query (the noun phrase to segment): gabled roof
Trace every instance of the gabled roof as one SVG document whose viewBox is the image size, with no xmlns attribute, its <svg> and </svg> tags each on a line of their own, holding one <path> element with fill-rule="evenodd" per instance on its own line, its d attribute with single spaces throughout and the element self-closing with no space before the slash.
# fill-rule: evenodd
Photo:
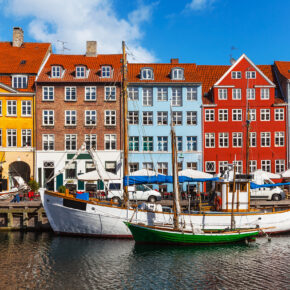
<svg viewBox="0 0 290 290">
<path fill-rule="evenodd" d="M 290 79 L 290 62 L 286 61 L 275 61 L 275 64 L 281 75 L 283 75 L 286 79 Z"/>
<path fill-rule="evenodd" d="M 0 42 L 0 74 L 37 74 L 44 59 L 47 54 L 51 49 L 51 44 L 47 43 L 31 43 L 25 42 L 19 47 L 13 47 L 11 42 Z"/>
<path fill-rule="evenodd" d="M 38 78 L 37 82 L 54 82 L 58 83 L 67 82 L 121 82 L 122 71 L 121 69 L 122 65 L 121 60 L 123 55 L 119 54 L 107 54 L 109 55 L 101 54 L 94 57 L 88 57 L 84 55 L 74 55 L 52 54 L 49 58 L 41 72 Z M 81 65 L 79 64 L 87 66 L 89 73 L 87 78 L 76 78 L 75 75 L 76 66 Z M 61 65 L 65 71 L 62 78 L 51 78 L 51 66 Z M 113 68 L 113 76 L 110 78 L 102 78 L 100 73 L 102 65 L 111 65 Z"/>
<path fill-rule="evenodd" d="M 193 64 L 173 63 L 168 64 L 162 63 L 146 63 L 142 64 L 132 63 L 128 65 L 128 82 L 133 83 L 191 83 L 201 83 L 201 79 L 198 73 L 196 64 L 192 63 Z M 154 80 L 144 80 L 140 78 L 140 73 L 142 68 L 153 68 Z M 171 70 L 174 68 L 184 68 L 184 80 L 171 80 Z"/>
<path fill-rule="evenodd" d="M 231 66 L 229 68 L 225 73 L 214 85 L 214 86 L 219 85 L 222 80 L 240 63 L 242 59 L 246 59 L 256 71 L 258 71 L 271 86 L 275 86 L 275 85 L 260 69 L 244 54 L 242 54 L 240 58 Z"/>
<path fill-rule="evenodd" d="M 9 93 L 18 93 L 16 92 L 18 91 L 13 88 L 5 84 L 1 83 L 0 84 L 0 88 L 1 88 Z"/>
</svg>

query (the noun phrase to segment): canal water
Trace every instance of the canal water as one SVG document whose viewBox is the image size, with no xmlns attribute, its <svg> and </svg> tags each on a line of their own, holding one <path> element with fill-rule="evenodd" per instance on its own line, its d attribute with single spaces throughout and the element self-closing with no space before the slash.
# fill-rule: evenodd
<svg viewBox="0 0 290 290">
<path fill-rule="evenodd" d="M 265 238 L 259 238 L 255 245 L 246 246 L 242 245 L 199 247 L 148 246 L 137 246 L 132 240 L 116 240 L 54 236 L 50 233 L 23 233 L 15 232 L 5 233 L 1 232 L 0 237 L 0 289 L 142 289 L 290 289 L 290 236 L 284 236 L 272 237 L 271 243 Z"/>
</svg>

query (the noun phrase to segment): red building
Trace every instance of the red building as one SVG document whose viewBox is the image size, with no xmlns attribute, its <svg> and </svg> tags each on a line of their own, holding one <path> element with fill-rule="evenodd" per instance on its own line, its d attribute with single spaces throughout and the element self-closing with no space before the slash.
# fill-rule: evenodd
<svg viewBox="0 0 290 290">
<path fill-rule="evenodd" d="M 244 53 L 232 66 L 199 66 L 199 72 L 203 81 L 203 127 L 204 169 L 206 172 L 215 173 L 223 171 L 226 167 L 236 159 L 237 163 L 238 171 L 244 173 L 246 172 L 247 116 L 247 105 L 249 109 L 250 124 L 249 135 L 249 171 L 252 172 L 258 169 L 279 173 L 285 170 L 286 164 L 286 104 L 276 88 L 276 83 L 273 66 L 269 65 L 260 65 L 256 66 Z"/>
</svg>

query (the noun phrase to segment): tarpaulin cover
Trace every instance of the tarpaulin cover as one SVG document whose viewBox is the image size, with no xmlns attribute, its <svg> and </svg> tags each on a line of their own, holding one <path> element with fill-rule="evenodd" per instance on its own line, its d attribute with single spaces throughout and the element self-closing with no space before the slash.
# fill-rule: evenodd
<svg viewBox="0 0 290 290">
<path fill-rule="evenodd" d="M 173 183 L 173 178 L 172 176 L 158 175 L 156 176 L 125 176 L 123 180 L 124 180 L 124 186 L 142 184 L 147 184 L 166 183 Z M 180 183 L 187 182 L 197 182 L 216 181 L 220 179 L 218 177 L 212 178 L 191 178 L 184 176 L 179 176 L 179 181 Z"/>
<path fill-rule="evenodd" d="M 89 192 L 82 192 L 84 193 L 77 192 L 76 194 L 76 198 L 79 199 L 87 201 L 89 200 Z"/>
<path fill-rule="evenodd" d="M 250 183 L 250 187 L 251 189 L 266 188 L 276 187 L 279 186 L 290 185 L 290 182 L 286 183 L 281 183 L 267 184 L 259 185 L 253 182 Z"/>
</svg>

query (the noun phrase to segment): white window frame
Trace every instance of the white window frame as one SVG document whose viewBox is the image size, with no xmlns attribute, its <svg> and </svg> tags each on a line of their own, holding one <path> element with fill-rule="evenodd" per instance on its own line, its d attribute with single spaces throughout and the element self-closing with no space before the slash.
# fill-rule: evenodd
<svg viewBox="0 0 290 290">
<path fill-rule="evenodd" d="M 172 103 L 171 101 L 172 106 L 174 106 L 181 107 L 183 103 L 182 88 L 180 87 L 173 87 L 172 90 Z"/>
<path fill-rule="evenodd" d="M 66 86 L 65 89 L 65 101 L 73 102 L 77 101 L 77 88 L 74 86 Z"/>
<path fill-rule="evenodd" d="M 245 74 L 246 79 L 256 79 L 256 71 L 246 71 Z"/>
<path fill-rule="evenodd" d="M 178 152 L 179 152 L 183 151 L 183 136 L 176 136 L 176 148 Z"/>
<path fill-rule="evenodd" d="M 215 148 L 215 133 L 205 133 L 205 148 Z"/>
<path fill-rule="evenodd" d="M 158 87 L 157 90 L 157 101 L 168 101 L 168 88 L 166 87 Z"/>
<path fill-rule="evenodd" d="M 174 80 L 184 80 L 184 69 L 182 68 L 172 68 L 171 73 L 171 79 Z"/>
<path fill-rule="evenodd" d="M 228 161 L 219 161 L 219 173 L 225 172 L 225 170 L 227 170 L 229 164 Z"/>
<path fill-rule="evenodd" d="M 62 67 L 60 66 L 52 66 L 51 71 L 51 78 L 61 78 L 62 72 Z"/>
<path fill-rule="evenodd" d="M 250 141 L 249 139 L 249 146 L 252 147 L 257 147 L 257 133 L 255 132 L 250 132 L 249 137 Z"/>
<path fill-rule="evenodd" d="M 13 75 L 12 78 L 12 88 L 24 89 L 28 87 L 28 76 L 26 75 Z M 15 79 L 17 79 L 17 80 L 15 84 Z M 15 85 L 16 84 L 16 87 Z"/>
<path fill-rule="evenodd" d="M 247 100 L 255 100 L 256 98 L 256 92 L 254 88 L 248 88 L 246 92 L 247 92 Z"/>
<path fill-rule="evenodd" d="M 111 78 L 112 70 L 111 66 L 102 66 L 101 69 L 101 77 L 104 78 Z"/>
<path fill-rule="evenodd" d="M 241 71 L 232 71 L 232 79 L 241 79 L 242 78 L 242 74 Z"/>
<path fill-rule="evenodd" d="M 227 100 L 228 98 L 228 89 L 226 88 L 221 88 L 223 89 L 218 89 L 218 100 Z"/>
<path fill-rule="evenodd" d="M 42 101 L 54 101 L 54 86 L 43 86 L 42 89 Z"/>
<path fill-rule="evenodd" d="M 197 101 L 197 87 L 187 87 L 186 90 L 186 95 L 187 97 L 186 96 L 187 101 Z"/>
<path fill-rule="evenodd" d="M 284 121 L 284 108 L 277 108 L 279 109 L 275 109 L 275 121 Z"/>
<path fill-rule="evenodd" d="M 77 111 L 75 110 L 65 110 L 65 126 L 76 126 L 77 124 Z M 69 123 L 68 121 L 69 118 Z"/>
<path fill-rule="evenodd" d="M 30 147 L 32 146 L 32 130 L 30 129 L 21 129 L 21 147 Z M 29 145 L 26 144 L 28 143 Z M 24 145 L 25 142 L 25 146 Z"/>
<path fill-rule="evenodd" d="M 168 137 L 166 136 L 157 136 L 157 151 L 160 152 L 168 152 Z"/>
<path fill-rule="evenodd" d="M 42 126 L 54 126 L 54 110 L 43 110 L 42 113 Z M 47 114 L 45 113 L 46 111 L 47 113 Z"/>
<path fill-rule="evenodd" d="M 232 109 L 232 121 L 235 122 L 239 122 L 243 121 L 242 110 L 243 109 Z"/>
<path fill-rule="evenodd" d="M 269 100 L 270 98 L 270 89 L 268 88 L 261 88 L 260 90 L 260 94 L 261 100 Z"/>
<path fill-rule="evenodd" d="M 260 133 L 261 139 L 261 147 L 271 147 L 271 132 L 262 132 Z"/>
<path fill-rule="evenodd" d="M 43 134 L 42 137 L 42 147 L 43 151 L 54 151 L 55 145 L 55 138 L 54 134 Z M 45 142 L 47 142 L 47 146 L 48 148 L 49 149 L 45 150 Z M 51 150 L 51 144 L 53 148 Z M 46 139 L 48 140 L 45 140 Z"/>
<path fill-rule="evenodd" d="M 6 129 L 6 147 L 12 148 L 17 147 L 17 129 Z M 12 144 L 11 146 L 9 143 L 9 138 Z"/>
<path fill-rule="evenodd" d="M 142 89 L 142 100 L 143 106 L 153 106 L 153 88 L 145 87 L 143 88 Z"/>
<path fill-rule="evenodd" d="M 189 152 L 194 152 L 198 150 L 198 137 L 196 136 L 186 136 L 186 151 Z"/>
<path fill-rule="evenodd" d="M 261 169 L 264 171 L 271 172 L 271 160 L 261 160 Z"/>
<path fill-rule="evenodd" d="M 85 89 L 85 101 L 96 101 L 97 97 L 97 91 L 96 86 L 86 86 Z"/>
<path fill-rule="evenodd" d="M 14 117 L 17 116 L 17 100 L 7 100 L 6 103 L 6 116 L 10 116 Z M 9 109 L 10 107 L 10 111 L 13 113 L 9 113 Z"/>
<path fill-rule="evenodd" d="M 218 112 L 218 120 L 221 122 L 228 122 L 228 109 L 219 109 Z"/>
<path fill-rule="evenodd" d="M 128 141 L 129 145 L 128 148 L 129 146 L 129 151 L 132 152 L 139 152 L 140 147 L 139 136 L 129 136 L 129 140 Z"/>
<path fill-rule="evenodd" d="M 283 132 L 275 132 L 275 147 L 284 147 L 285 145 L 285 132 L 281 131 Z"/>
<path fill-rule="evenodd" d="M 269 121 L 271 120 L 270 115 L 271 114 L 270 109 L 260 109 L 260 121 L 264 122 L 265 121 Z"/>
<path fill-rule="evenodd" d="M 139 100 L 139 88 L 137 87 L 128 87 L 127 91 L 128 95 L 128 100 Z"/>
<path fill-rule="evenodd" d="M 80 66 L 76 66 L 76 78 L 80 79 L 81 78 L 86 78 L 87 70 L 85 66 L 81 65 Z"/>
<path fill-rule="evenodd" d="M 117 135 L 115 134 L 105 134 L 104 137 L 104 145 L 105 151 L 113 151 L 117 150 Z M 109 144 L 109 148 L 107 148 L 106 144 Z"/>
<path fill-rule="evenodd" d="M 106 86 L 105 85 L 104 90 L 105 101 L 116 101 L 116 97 L 117 93 L 116 86 Z"/>
<path fill-rule="evenodd" d="M 154 150 L 154 140 L 153 136 L 143 136 L 142 143 L 142 151 L 145 152 L 153 152 Z M 149 150 L 144 150 L 145 146 L 145 144 L 147 144 L 147 149 Z M 152 150 L 149 149 L 151 148 Z"/>
<path fill-rule="evenodd" d="M 249 109 L 250 121 L 256 121 L 256 109 Z"/>
<path fill-rule="evenodd" d="M 142 114 L 142 124 L 148 126 L 152 126 L 154 121 L 153 120 L 153 111 L 143 111 Z"/>
<path fill-rule="evenodd" d="M 128 124 L 131 125 L 138 125 L 139 123 L 139 111 L 128 111 Z"/>
<path fill-rule="evenodd" d="M 76 151 L 77 149 L 77 134 L 65 134 L 65 143 L 64 150 L 67 151 Z"/>
<path fill-rule="evenodd" d="M 232 89 L 232 99 L 235 100 L 241 100 L 241 89 L 239 88 L 237 89 Z"/>
<path fill-rule="evenodd" d="M 107 126 L 116 126 L 116 110 L 105 110 L 104 114 L 105 124 Z"/>
<path fill-rule="evenodd" d="M 182 126 L 183 122 L 183 112 L 181 111 L 173 111 L 172 114 L 172 120 L 173 126 Z"/>
<path fill-rule="evenodd" d="M 277 159 L 279 160 L 275 160 L 275 173 L 279 174 L 285 171 L 285 160 L 281 159 Z"/>
<path fill-rule="evenodd" d="M 157 125 L 162 125 L 160 126 L 168 125 L 168 112 L 166 111 L 158 111 L 157 114 Z"/>
<path fill-rule="evenodd" d="M 214 122 L 215 120 L 215 110 L 213 109 L 205 109 L 205 121 L 208 122 Z"/>
<path fill-rule="evenodd" d="M 241 132 L 233 132 L 232 135 L 232 147 L 235 148 L 239 148 L 243 147 L 243 133 Z"/>
<path fill-rule="evenodd" d="M 218 138 L 219 136 L 219 144 L 218 142 L 219 146 L 217 147 L 222 148 L 228 148 L 229 146 L 229 133 L 227 132 L 220 132 Z"/>
<path fill-rule="evenodd" d="M 192 126 L 196 126 L 197 124 L 197 111 L 187 111 L 186 114 L 186 125 Z"/>
<path fill-rule="evenodd" d="M 26 117 L 31 117 L 32 115 L 32 101 L 30 100 L 25 100 L 21 101 L 21 116 Z M 31 113 L 26 113 L 29 111 Z"/>
<path fill-rule="evenodd" d="M 249 169 L 250 173 L 252 173 L 257 170 L 257 160 L 250 160 L 249 163 Z"/>
<path fill-rule="evenodd" d="M 157 172 L 160 174 L 168 175 L 168 162 L 157 162 Z"/>
<path fill-rule="evenodd" d="M 206 161 L 205 164 L 205 171 L 208 172 L 216 172 L 216 162 L 214 161 Z"/>
<path fill-rule="evenodd" d="M 85 126 L 96 126 L 97 124 L 97 111 L 95 110 L 85 110 Z"/>
<path fill-rule="evenodd" d="M 90 150 L 92 148 L 97 149 L 97 135 L 95 134 L 85 134 L 85 138 L 86 150 Z"/>
<path fill-rule="evenodd" d="M 142 68 L 141 71 L 140 76 L 141 74 L 141 80 L 153 80 L 154 78 L 154 73 L 152 68 Z"/>
</svg>

